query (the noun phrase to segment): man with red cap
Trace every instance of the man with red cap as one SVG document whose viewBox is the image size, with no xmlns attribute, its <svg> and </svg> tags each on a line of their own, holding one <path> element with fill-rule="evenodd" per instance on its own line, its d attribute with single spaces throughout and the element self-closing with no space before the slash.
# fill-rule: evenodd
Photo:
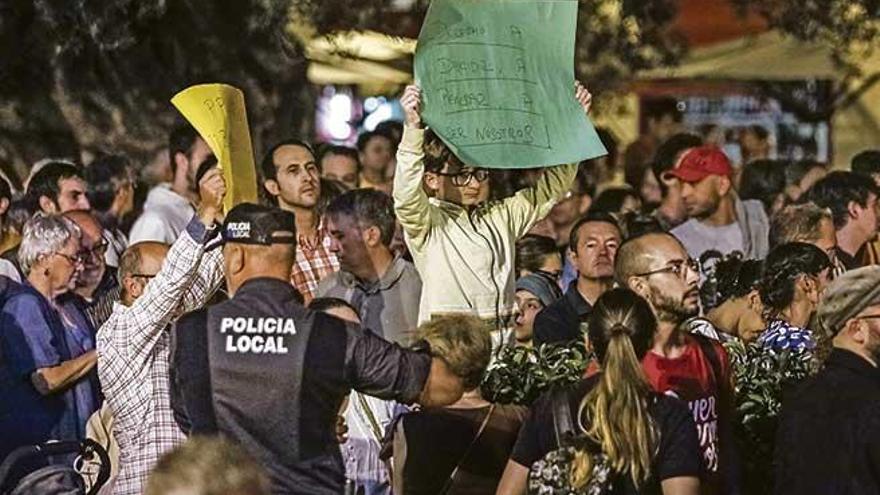
<svg viewBox="0 0 880 495">
<path fill-rule="evenodd" d="M 717 251 L 716 257 L 739 251 L 747 259 L 762 259 L 768 254 L 769 221 L 761 203 L 754 200 L 741 201 L 733 188 L 732 176 L 733 170 L 729 160 L 720 149 L 710 146 L 703 146 L 689 149 L 683 154 L 674 168 L 666 173 L 682 182 L 682 198 L 690 220 L 669 231 L 682 242 L 691 257 L 698 259 L 706 252 L 712 250 Z"/>
</svg>

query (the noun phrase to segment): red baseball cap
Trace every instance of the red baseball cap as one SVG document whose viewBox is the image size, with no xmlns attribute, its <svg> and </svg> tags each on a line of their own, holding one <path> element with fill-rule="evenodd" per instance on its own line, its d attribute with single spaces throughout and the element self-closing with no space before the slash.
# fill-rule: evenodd
<svg viewBox="0 0 880 495">
<path fill-rule="evenodd" d="M 731 177 L 733 170 L 729 160 L 722 150 L 713 146 L 702 146 L 687 150 L 678 161 L 675 167 L 666 173 L 672 176 L 689 183 L 697 182 L 711 175 L 725 176 Z"/>
</svg>

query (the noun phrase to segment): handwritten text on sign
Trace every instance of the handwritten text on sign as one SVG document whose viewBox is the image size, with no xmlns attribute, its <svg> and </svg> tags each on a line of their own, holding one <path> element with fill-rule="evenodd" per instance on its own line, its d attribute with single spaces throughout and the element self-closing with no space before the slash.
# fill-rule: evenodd
<svg viewBox="0 0 880 495">
<path fill-rule="evenodd" d="M 604 154 L 604 148 L 574 97 L 573 56 L 574 24 L 577 2 L 482 2 L 438 0 L 432 3 L 420 36 L 416 57 L 416 77 L 423 90 L 425 120 L 466 164 L 507 168 L 562 164 Z"/>
</svg>

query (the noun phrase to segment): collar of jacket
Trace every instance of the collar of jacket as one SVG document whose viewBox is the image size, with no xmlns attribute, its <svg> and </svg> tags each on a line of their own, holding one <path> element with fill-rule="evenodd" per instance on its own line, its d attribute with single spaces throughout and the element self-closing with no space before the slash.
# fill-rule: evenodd
<svg viewBox="0 0 880 495">
<path fill-rule="evenodd" d="M 880 387 L 880 370 L 863 357 L 848 350 L 835 347 L 827 358 L 826 363 L 826 367 L 838 367 L 845 368 L 855 373 L 869 378 L 874 381 Z"/>
<path fill-rule="evenodd" d="M 339 279 L 342 284 L 348 288 L 353 288 L 358 287 L 369 294 L 390 289 L 402 277 L 406 263 L 400 256 L 395 256 L 385 273 L 374 283 L 363 282 L 352 273 L 340 270 L 339 273 Z"/>
</svg>

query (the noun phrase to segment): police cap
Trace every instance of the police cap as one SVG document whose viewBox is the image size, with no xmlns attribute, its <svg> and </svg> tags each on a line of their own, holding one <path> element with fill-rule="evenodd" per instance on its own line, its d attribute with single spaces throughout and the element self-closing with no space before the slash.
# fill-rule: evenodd
<svg viewBox="0 0 880 495">
<path fill-rule="evenodd" d="M 296 235 L 295 218 L 293 214 L 272 206 L 266 206 L 250 203 L 242 203 L 231 209 L 226 216 L 223 226 L 222 235 L 223 241 L 227 243 L 235 243 L 269 245 L 278 243 L 287 244 L 296 244 Z"/>
</svg>

